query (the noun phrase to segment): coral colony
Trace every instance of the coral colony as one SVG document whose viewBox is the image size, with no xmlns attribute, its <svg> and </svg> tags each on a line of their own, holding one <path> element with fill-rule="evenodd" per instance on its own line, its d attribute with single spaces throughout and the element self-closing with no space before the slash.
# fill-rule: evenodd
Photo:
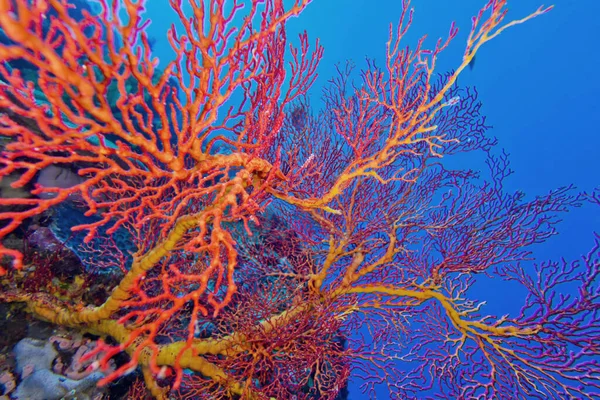
<svg viewBox="0 0 600 400">
<path fill-rule="evenodd" d="M 430 50 L 420 41 L 408 48 L 401 40 L 414 17 L 407 1 L 399 2 L 403 17 L 390 31 L 386 61 L 381 69 L 371 62 L 360 72 L 341 66 L 326 88 L 319 109 L 312 109 L 307 96 L 324 49 L 304 33 L 288 42 L 285 23 L 306 9 L 310 0 L 197 1 L 168 0 L 180 23 L 167 33 L 176 57 L 160 67 L 154 57 L 142 0 L 102 0 L 92 8 L 82 0 L 0 0 L 0 208 L 1 302 L 6 319 L 53 327 L 50 335 L 23 333 L 10 344 L 11 355 L 0 359 L 0 380 L 5 398 L 102 398 L 120 384 L 127 398 L 188 399 L 346 399 L 349 379 L 358 382 L 367 397 L 386 389 L 390 398 L 599 398 L 600 374 L 597 358 L 600 342 L 598 267 L 600 237 L 595 236 L 590 253 L 575 262 L 529 264 L 530 246 L 554 235 L 559 214 L 588 201 L 600 206 L 600 191 L 584 195 L 567 186 L 529 200 L 503 189 L 503 181 L 511 172 L 506 155 L 495 150 L 495 138 L 488 136 L 475 89 L 458 87 L 457 78 L 471 63 L 480 47 L 506 30 L 548 12 L 544 7 L 519 20 L 506 20 L 506 0 L 489 1 L 474 18 L 463 56 L 454 72 L 434 71 L 435 61 L 457 34 L 456 26 Z M 493 279 L 497 286 L 511 281 L 525 292 L 522 311 L 498 317 L 486 314 L 485 299 L 470 299 L 469 288 L 480 279 Z M 477 151 L 487 156 L 488 173 L 449 169 L 440 157 Z"/>
</svg>

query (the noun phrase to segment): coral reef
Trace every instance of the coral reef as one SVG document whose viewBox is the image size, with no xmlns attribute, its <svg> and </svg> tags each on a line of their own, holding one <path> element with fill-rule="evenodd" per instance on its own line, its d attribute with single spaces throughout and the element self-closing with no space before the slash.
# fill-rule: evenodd
<svg viewBox="0 0 600 400">
<path fill-rule="evenodd" d="M 424 38 L 411 47 L 403 44 L 414 17 L 408 0 L 399 2 L 400 20 L 390 34 L 383 66 L 370 60 L 359 74 L 349 64 L 339 67 L 324 89 L 321 110 L 312 112 L 307 100 L 324 49 L 302 32 L 295 47 L 287 38 L 286 24 L 306 8 L 311 0 L 168 1 L 179 21 L 167 32 L 175 57 L 160 70 L 147 33 L 144 0 L 98 0 L 98 9 L 76 12 L 68 0 L 0 0 L 0 188 L 7 196 L 0 198 L 0 301 L 14 304 L 35 319 L 94 337 L 92 341 L 64 334 L 22 339 L 15 347 L 15 366 L 0 376 L 15 398 L 95 397 L 99 388 L 130 379 L 132 393 L 141 394 L 140 379 L 156 399 L 341 399 L 351 376 L 364 382 L 363 391 L 373 397 L 378 385 L 385 385 L 390 398 L 597 398 L 600 381 L 598 366 L 600 292 L 597 279 L 600 238 L 580 261 L 528 266 L 532 246 L 555 235 L 560 215 L 599 197 L 580 193 L 570 185 L 533 197 L 506 189 L 505 180 L 512 172 L 506 153 L 496 153 L 475 90 L 457 86 L 458 75 L 470 66 L 481 47 L 507 30 L 545 14 L 552 7 L 540 7 L 524 17 L 509 21 L 506 0 L 486 0 L 474 18 L 463 53 L 453 72 L 435 73 L 437 59 L 459 32 L 452 23 L 448 36 L 426 49 Z M 469 297 L 481 277 L 519 285 L 525 294 L 520 312 L 499 317 L 485 314 L 485 303 Z M 487 171 L 480 173 L 439 160 L 472 152 L 484 157 Z M 67 259 L 75 254 L 84 267 L 61 264 L 53 255 Z M 57 251 L 71 236 L 77 248 L 70 252 Z M 23 246 L 26 233 L 30 235 L 33 253 Z M 29 258 L 38 252 L 41 263 Z"/>
<path fill-rule="evenodd" d="M 84 360 L 85 356 L 94 348 L 96 342 L 80 337 L 51 336 L 47 341 L 37 339 L 25 338 L 18 342 L 14 348 L 15 367 L 13 371 L 4 370 L 0 376 L 4 385 L 4 395 L 10 395 L 12 399 L 21 400 L 41 399 L 50 400 L 70 399 L 97 400 L 102 398 L 103 389 L 97 388 L 97 382 L 105 376 L 98 370 L 95 358 Z M 17 385 L 15 376 L 20 377 Z"/>
</svg>

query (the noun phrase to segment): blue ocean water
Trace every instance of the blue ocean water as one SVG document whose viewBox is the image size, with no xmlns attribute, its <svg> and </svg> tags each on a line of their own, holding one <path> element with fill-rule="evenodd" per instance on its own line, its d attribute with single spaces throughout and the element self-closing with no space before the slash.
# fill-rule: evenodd
<svg viewBox="0 0 600 400">
<path fill-rule="evenodd" d="M 600 90 L 598 42 L 600 33 L 597 17 L 600 13 L 600 2 L 594 0 L 558 1 L 551 12 L 507 31 L 483 47 L 472 70 L 465 70 L 459 81 L 460 86 L 476 86 L 488 123 L 494 127 L 491 133 L 499 139 L 499 147 L 510 153 L 511 164 L 515 172 L 506 183 L 507 191 L 522 190 L 530 197 L 543 194 L 556 187 L 573 184 L 580 189 L 589 191 L 600 184 L 600 110 L 598 96 Z M 381 65 L 385 60 L 385 45 L 390 24 L 397 24 L 401 9 L 401 0 L 314 0 L 302 15 L 288 23 L 288 39 L 292 41 L 296 35 L 306 29 L 312 41 L 318 37 L 325 49 L 317 80 L 310 93 L 312 104 L 318 108 L 321 89 L 335 73 L 335 65 L 351 59 L 359 69 L 366 67 L 365 57 L 375 58 Z M 486 0 L 436 1 L 415 0 L 411 3 L 415 11 L 413 24 L 403 43 L 413 46 L 424 33 L 428 35 L 427 45 L 433 46 L 438 38 L 447 35 L 450 23 L 455 20 L 460 30 L 459 35 L 438 60 L 438 72 L 443 73 L 459 65 L 472 18 Z M 600 227 L 600 209 L 588 205 L 569 213 L 559 226 L 560 234 L 533 248 L 536 259 L 541 260 L 564 258 L 571 261 L 592 247 L 592 232 Z M 175 17 L 166 2 L 152 1 L 148 6 L 148 17 L 153 21 L 148 32 L 157 40 L 153 51 L 163 62 L 174 56 L 164 35 Z M 487 313 L 498 314 L 518 311 L 525 293 L 507 291 L 505 287 L 483 284 L 473 288 L 473 296 L 487 301 Z M 517 19 L 529 14 L 542 4 L 536 0 L 510 1 L 508 19 Z M 481 160 L 473 156 L 460 159 L 464 166 L 476 169 L 484 167 Z M 350 385 L 350 399 L 363 399 L 358 388 L 361 382 L 352 381 Z M 382 391 L 378 398 L 386 398 Z"/>
<path fill-rule="evenodd" d="M 572 184 L 583 190 L 590 190 L 599 184 L 598 173 L 600 169 L 600 79 L 597 71 L 600 64 L 600 54 L 596 50 L 600 36 L 600 26 L 595 19 L 600 12 L 600 2 L 592 0 L 559 1 L 551 12 L 508 30 L 484 46 L 477 56 L 474 68 L 463 73 L 459 81 L 460 86 L 475 86 L 483 103 L 483 113 L 494 129 L 490 132 L 499 139 L 499 147 L 508 150 L 515 173 L 507 183 L 509 190 L 524 190 L 528 195 L 543 194 L 555 187 Z M 385 59 L 385 48 L 390 24 L 397 24 L 401 8 L 401 0 L 351 0 L 314 0 L 302 14 L 287 24 L 288 40 L 293 42 L 296 35 L 306 29 L 311 40 L 318 38 L 326 51 L 318 69 L 319 76 L 310 93 L 313 104 L 317 106 L 322 88 L 335 73 L 335 65 L 352 59 L 358 69 L 366 67 L 365 57 L 376 59 L 381 65 Z M 403 42 L 412 46 L 424 34 L 429 35 L 426 43 L 431 47 L 439 37 L 446 37 L 451 22 L 455 20 L 460 30 L 458 36 L 439 59 L 437 69 L 440 73 L 453 69 L 459 64 L 471 23 L 471 19 L 486 1 L 482 0 L 464 0 L 453 2 L 414 0 L 411 5 L 415 12 L 412 26 Z M 588 206 L 569 214 L 561 226 L 562 235 L 539 247 L 538 252 L 542 258 L 573 257 L 591 247 L 591 232 L 600 224 L 600 214 Z M 174 57 L 166 37 L 166 30 L 177 21 L 167 2 L 154 1 L 148 3 L 146 16 L 153 21 L 147 32 L 156 40 L 153 51 L 163 64 Z M 510 1 L 508 19 L 519 19 L 537 9 L 542 3 L 536 0 Z M 472 166 L 469 160 L 463 162 Z"/>
</svg>

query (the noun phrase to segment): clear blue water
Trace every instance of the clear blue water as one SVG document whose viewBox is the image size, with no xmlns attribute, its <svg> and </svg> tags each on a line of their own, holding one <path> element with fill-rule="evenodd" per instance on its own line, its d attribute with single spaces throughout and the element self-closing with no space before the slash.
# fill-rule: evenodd
<svg viewBox="0 0 600 400">
<path fill-rule="evenodd" d="M 458 82 L 462 85 L 476 86 L 488 123 L 493 126 L 492 134 L 499 138 L 499 147 L 509 152 L 515 173 L 507 181 L 507 190 L 523 190 L 530 196 L 547 193 L 550 189 L 571 184 L 588 191 L 600 184 L 600 110 L 598 98 L 600 91 L 598 41 L 600 37 L 600 25 L 597 21 L 600 10 L 600 2 L 593 0 L 559 1 L 550 13 L 513 28 L 486 45 L 478 55 L 473 69 L 465 71 Z M 319 77 L 311 92 L 312 104 L 317 106 L 322 87 L 335 72 L 334 65 L 349 59 L 354 61 L 359 69 L 365 67 L 365 56 L 384 62 L 389 23 L 397 24 L 400 13 L 400 0 L 315 0 L 302 15 L 288 23 L 288 39 L 292 40 L 300 31 L 307 30 L 311 39 L 319 38 L 326 51 L 319 68 Z M 423 34 L 427 34 L 430 47 L 438 37 L 446 35 L 451 21 L 456 21 L 461 31 L 448 50 L 443 53 L 438 63 L 438 72 L 450 70 L 459 64 L 470 27 L 470 18 L 483 4 L 485 0 L 437 1 L 413 1 L 415 13 L 413 26 L 404 40 L 404 44 L 414 44 Z M 534 248 L 535 256 L 540 260 L 565 258 L 574 259 L 592 247 L 592 232 L 600 227 L 600 210 L 590 205 L 567 214 L 559 227 L 561 234 Z M 487 312 L 494 314 L 516 311 L 523 302 L 523 293 L 483 284 L 473 288 L 473 296 L 487 300 Z M 157 39 L 154 50 L 161 60 L 172 59 L 172 52 L 163 34 L 175 18 L 166 2 L 150 1 L 148 15 L 153 21 L 149 33 Z M 520 18 L 535 10 L 541 4 L 535 0 L 518 0 L 509 3 L 510 12 L 508 18 Z M 473 155 L 456 161 L 475 169 L 483 167 L 480 159 Z M 359 382 L 352 381 L 350 399 L 363 399 L 358 389 Z M 379 398 L 387 398 L 382 392 Z"/>
</svg>

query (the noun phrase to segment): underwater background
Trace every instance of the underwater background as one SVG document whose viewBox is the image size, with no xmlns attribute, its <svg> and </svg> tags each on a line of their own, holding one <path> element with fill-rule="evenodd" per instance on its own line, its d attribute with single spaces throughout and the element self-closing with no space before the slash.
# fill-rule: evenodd
<svg viewBox="0 0 600 400">
<path fill-rule="evenodd" d="M 571 184 L 588 192 L 600 184 L 600 50 L 599 1 L 591 0 L 545 2 L 533 0 L 510 1 L 508 19 L 521 18 L 542 5 L 554 4 L 554 9 L 539 18 L 506 31 L 483 47 L 472 69 L 464 71 L 458 82 L 460 86 L 475 86 L 483 104 L 482 113 L 492 127 L 489 133 L 499 139 L 497 150 L 504 149 L 509 153 L 513 175 L 506 180 L 506 190 L 523 190 L 529 198 L 546 193 L 551 189 Z M 397 24 L 400 1 L 388 0 L 316 1 L 312 3 L 303 15 L 289 24 L 290 31 L 306 29 L 310 35 L 321 39 L 326 51 L 319 69 L 319 79 L 313 88 L 313 97 L 319 97 L 318 89 L 333 73 L 332 65 L 351 58 L 360 69 L 365 67 L 365 56 L 384 62 L 389 23 Z M 446 37 L 450 21 L 456 21 L 459 31 L 457 38 L 441 56 L 436 71 L 440 73 L 452 69 L 460 62 L 470 27 L 470 19 L 485 2 L 480 0 L 416 0 L 411 3 L 416 13 L 404 44 L 413 45 L 423 34 L 427 34 L 430 47 L 439 37 Z M 572 259 L 588 252 L 593 242 L 593 232 L 600 232 L 600 211 L 590 203 L 561 216 L 563 221 L 558 227 L 559 234 L 532 248 L 537 261 Z M 498 315 L 519 311 L 525 295 L 520 287 L 511 288 L 505 282 L 499 287 L 481 279 L 472 292 L 474 297 L 486 301 L 485 311 Z M 471 169 L 484 164 L 471 152 L 458 161 Z M 360 382 L 350 381 L 350 399 L 361 399 Z M 386 391 L 379 391 L 378 398 L 386 398 Z"/>
<path fill-rule="evenodd" d="M 517 19 L 529 14 L 543 4 L 556 6 L 549 13 L 506 31 L 485 45 L 477 56 L 472 69 L 464 71 L 458 82 L 460 86 L 475 86 L 483 103 L 482 112 L 492 129 L 488 132 L 499 139 L 497 150 L 504 149 L 509 153 L 513 175 L 506 180 L 506 191 L 522 190 L 528 198 L 547 193 L 551 189 L 572 184 L 588 192 L 600 184 L 600 53 L 597 49 L 600 45 L 600 2 L 593 0 L 542 2 L 535 0 L 510 1 L 508 19 Z M 325 50 L 318 71 L 319 76 L 310 92 L 313 107 L 318 109 L 321 89 L 335 73 L 335 65 L 351 60 L 359 70 L 366 67 L 365 57 L 384 63 L 390 24 L 397 24 L 401 9 L 400 0 L 314 0 L 301 15 L 287 23 L 289 41 L 306 29 L 311 40 L 319 38 Z M 413 23 L 404 40 L 405 45 L 414 45 L 421 36 L 427 34 L 426 46 L 432 46 L 439 37 L 446 37 L 451 22 L 455 20 L 460 32 L 448 49 L 440 55 L 437 73 L 448 71 L 459 65 L 471 24 L 470 19 L 486 1 L 479 0 L 414 0 L 411 4 L 415 11 Z M 566 259 L 572 260 L 587 252 L 593 243 L 592 233 L 600 231 L 600 214 L 594 205 L 587 204 L 561 216 L 563 222 L 558 226 L 559 234 L 532 248 L 537 261 Z M 499 287 L 481 279 L 473 288 L 473 297 L 487 301 L 486 312 L 497 315 L 519 311 L 526 294 L 516 285 L 512 291 L 507 283 Z M 155 1 L 148 4 L 148 17 L 153 20 L 148 33 L 157 40 L 153 50 L 159 58 L 169 60 L 173 57 L 172 49 L 162 35 L 174 21 L 167 18 L 171 15 L 168 4 Z M 483 161 L 471 152 L 458 160 L 444 160 L 473 168 L 485 168 Z M 360 382 L 350 381 L 350 399 L 361 399 Z M 382 390 L 377 396 L 384 399 L 387 393 Z"/>
<path fill-rule="evenodd" d="M 528 199 L 545 193 L 554 188 L 574 184 L 578 189 L 590 192 L 600 184 L 600 50 L 599 1 L 589 0 L 544 2 L 536 0 L 510 1 L 508 19 L 517 19 L 529 14 L 543 4 L 556 6 L 549 13 L 506 31 L 485 45 L 477 56 L 472 69 L 464 71 L 459 78 L 459 86 L 475 86 L 483 103 L 482 112 L 492 129 L 488 133 L 498 138 L 497 150 L 504 149 L 509 153 L 513 175 L 506 180 L 506 191 L 522 190 Z M 358 69 L 366 68 L 365 57 L 384 63 L 390 23 L 396 25 L 400 14 L 400 0 L 314 0 L 300 17 L 288 23 L 288 38 L 292 39 L 296 34 L 306 29 L 311 39 L 319 38 L 325 50 L 318 72 L 319 76 L 311 91 L 314 106 L 318 108 L 321 88 L 335 72 L 334 66 L 351 59 Z M 414 45 L 421 36 L 428 34 L 426 45 L 432 46 L 439 37 L 446 37 L 451 22 L 456 21 L 460 34 L 440 57 L 436 72 L 441 73 L 452 69 L 460 63 L 471 24 L 470 19 L 486 1 L 479 0 L 414 0 L 411 5 L 414 10 L 413 23 L 404 40 L 404 45 Z M 586 204 L 560 217 L 564 220 L 558 227 L 559 234 L 542 243 L 531 247 L 537 260 L 572 260 L 588 252 L 593 242 L 593 232 L 600 232 L 600 213 L 597 206 Z M 497 315 L 518 311 L 524 302 L 523 288 L 503 283 L 500 287 L 481 279 L 473 288 L 473 297 L 487 301 L 485 311 Z M 155 17 L 150 28 L 157 40 L 155 49 L 159 56 L 171 57 L 169 44 L 160 40 L 158 32 L 164 31 L 169 21 Z M 448 162 L 458 162 L 469 168 L 486 167 L 476 154 L 469 153 L 460 160 L 444 160 Z M 350 399 L 361 399 L 360 382 L 350 380 Z M 158 1 L 148 4 L 149 16 L 162 11 Z M 388 392 L 380 390 L 377 398 L 386 398 Z"/>
<path fill-rule="evenodd" d="M 528 198 L 546 193 L 551 189 L 572 184 L 588 192 L 600 184 L 600 53 L 597 49 L 600 45 L 600 2 L 593 0 L 543 2 L 536 0 L 510 1 L 508 19 L 517 19 L 529 14 L 543 4 L 555 6 L 549 13 L 506 31 L 483 47 L 471 69 L 463 72 L 458 81 L 459 86 L 473 86 L 477 89 L 486 121 L 493 128 L 488 132 L 499 139 L 497 150 L 504 149 L 509 153 L 513 174 L 506 182 L 507 191 L 523 190 Z M 397 25 L 401 9 L 401 0 L 314 0 L 301 15 L 287 23 L 288 40 L 293 43 L 299 33 L 306 30 L 310 40 L 319 39 L 325 50 L 318 69 L 318 78 L 309 92 L 312 106 L 318 110 L 323 87 L 335 73 L 335 64 L 343 65 L 348 59 L 354 63 L 357 71 L 366 68 L 366 56 L 383 65 L 390 24 Z M 439 74 L 451 70 L 460 63 L 472 18 L 486 0 L 413 0 L 411 6 L 415 12 L 412 25 L 402 43 L 412 46 L 424 35 L 428 36 L 425 46 L 432 46 L 438 38 L 447 36 L 450 23 L 455 21 L 459 29 L 459 35 L 440 56 L 436 69 Z M 559 235 L 535 247 L 535 253 L 539 260 L 566 258 L 571 259 L 589 250 L 592 240 L 592 233 L 600 228 L 600 213 L 590 204 L 564 215 Z M 152 51 L 164 64 L 175 56 L 164 34 L 171 25 L 179 23 L 167 2 L 148 1 L 146 16 L 153 21 L 148 29 L 149 36 L 155 39 Z M 521 304 L 518 296 L 509 298 L 489 287 L 485 288 L 491 308 L 498 303 L 500 309 Z M 475 154 L 471 153 L 459 162 L 476 169 Z"/>
<path fill-rule="evenodd" d="M 506 191 L 522 190 L 528 198 L 547 193 L 551 189 L 572 184 L 588 192 L 600 184 L 600 53 L 597 49 L 600 41 L 600 2 L 593 0 L 563 1 L 551 2 L 556 6 L 549 13 L 508 30 L 484 46 L 478 55 L 472 69 L 464 71 L 458 82 L 460 86 L 475 86 L 483 104 L 482 113 L 493 128 L 488 132 L 499 139 L 497 150 L 504 149 L 509 153 L 513 175 L 506 180 Z M 318 109 L 321 89 L 335 72 L 335 66 L 352 59 L 358 70 L 366 68 L 365 57 L 384 63 L 390 24 L 397 24 L 401 8 L 400 0 L 314 0 L 302 14 L 287 24 L 289 40 L 305 29 L 311 40 L 319 38 L 326 51 L 317 71 L 319 76 L 310 92 L 313 107 Z M 404 40 L 405 45 L 414 45 L 421 36 L 428 34 L 426 45 L 432 46 L 439 37 L 446 37 L 451 22 L 456 21 L 460 34 L 440 57 L 436 72 L 441 73 L 452 69 L 460 63 L 471 24 L 470 19 L 486 1 L 480 0 L 414 0 L 411 5 L 415 11 L 413 23 Z M 600 214 L 596 205 L 586 204 L 582 207 L 561 215 L 563 222 L 558 226 L 559 234 L 532 248 L 537 261 L 566 259 L 572 260 L 587 252 L 593 243 L 593 231 L 600 232 Z M 487 301 L 485 311 L 498 315 L 518 311 L 523 303 L 525 293 L 518 286 L 511 291 L 505 282 L 500 288 L 482 280 L 472 289 L 473 297 Z M 162 59 L 171 59 L 173 54 L 168 42 L 161 37 L 171 24 L 169 6 L 158 1 L 148 3 L 148 16 L 153 20 L 148 33 L 157 40 L 154 47 L 155 54 Z M 543 2 L 535 0 L 510 1 L 508 19 L 521 18 L 538 8 Z M 444 160 L 473 168 L 485 168 L 483 161 L 471 152 L 459 160 Z M 361 399 L 360 382 L 350 381 L 350 399 Z M 383 390 L 377 397 L 386 398 Z"/>
</svg>

